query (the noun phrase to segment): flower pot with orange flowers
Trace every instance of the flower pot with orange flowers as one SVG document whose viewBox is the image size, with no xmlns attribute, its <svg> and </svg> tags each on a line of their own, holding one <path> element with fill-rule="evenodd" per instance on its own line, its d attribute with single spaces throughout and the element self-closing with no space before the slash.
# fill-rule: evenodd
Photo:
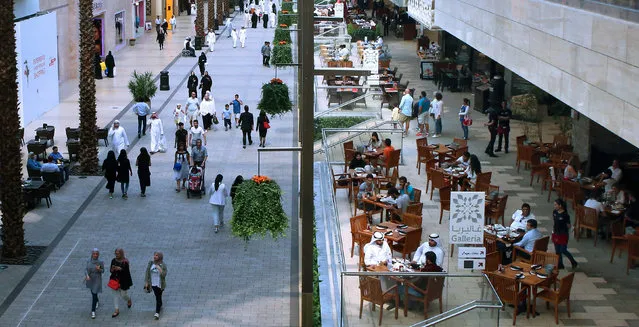
<svg viewBox="0 0 639 327">
<path fill-rule="evenodd" d="M 246 243 L 255 236 L 265 237 L 269 233 L 275 239 L 284 236 L 289 226 L 289 218 L 285 213 L 282 206 L 282 191 L 279 185 L 273 180 L 265 176 L 253 176 L 253 178 L 246 180 L 237 186 L 236 192 L 233 201 L 233 217 L 231 221 L 232 234 L 237 237 L 242 238 Z"/>
<path fill-rule="evenodd" d="M 262 86 L 262 96 L 257 108 L 264 111 L 268 114 L 273 115 L 281 115 L 292 110 L 292 103 L 289 96 L 289 88 L 281 79 L 275 78 L 268 83 Z"/>
</svg>

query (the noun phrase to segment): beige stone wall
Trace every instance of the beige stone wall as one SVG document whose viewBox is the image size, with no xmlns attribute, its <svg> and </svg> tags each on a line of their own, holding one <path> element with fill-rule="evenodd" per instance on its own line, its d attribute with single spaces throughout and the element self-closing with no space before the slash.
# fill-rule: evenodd
<svg viewBox="0 0 639 327">
<path fill-rule="evenodd" d="M 639 25 L 634 23 L 544 1 L 531 0 L 506 1 L 502 0 L 445 0 L 436 2 L 436 24 L 519 75 L 548 92 L 634 145 L 639 147 L 639 134 L 635 132 L 639 125 L 639 93 L 636 86 L 639 79 Z"/>
</svg>

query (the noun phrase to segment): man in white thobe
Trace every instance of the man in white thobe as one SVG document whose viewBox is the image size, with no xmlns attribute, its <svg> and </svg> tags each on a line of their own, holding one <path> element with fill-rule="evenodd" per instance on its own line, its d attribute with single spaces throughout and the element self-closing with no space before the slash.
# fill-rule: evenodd
<svg viewBox="0 0 639 327">
<path fill-rule="evenodd" d="M 127 136 L 126 132 L 122 126 L 121 128 L 119 120 L 115 120 L 112 127 L 109 130 L 108 135 L 108 139 L 113 151 L 115 152 L 117 157 L 122 149 L 126 150 L 130 144 Z"/>
<path fill-rule="evenodd" d="M 250 26 L 251 22 L 251 13 L 250 15 L 249 10 L 245 10 L 244 15 L 244 27 L 248 28 Z"/>
<path fill-rule="evenodd" d="M 214 48 L 216 40 L 215 34 L 213 30 L 209 30 L 209 31 L 206 37 L 207 41 L 210 51 L 214 51 Z"/>
<path fill-rule="evenodd" d="M 161 120 L 158 116 L 154 111 L 151 116 L 150 124 L 151 144 L 149 149 L 151 154 L 158 152 L 166 152 L 166 142 L 163 131 L 163 125 Z"/>
<path fill-rule="evenodd" d="M 443 267 L 445 253 L 440 244 L 440 239 L 438 234 L 433 233 L 429 235 L 429 240 L 421 245 L 416 251 L 413 262 L 417 263 L 421 265 L 426 265 L 426 253 L 430 251 L 434 252 L 436 256 L 436 262 L 437 266 Z"/>
<path fill-rule="evenodd" d="M 380 232 L 375 232 L 372 237 L 371 241 L 364 246 L 364 262 L 366 266 L 373 266 L 381 264 L 385 264 L 392 259 L 392 252 L 388 244 L 384 239 L 384 235 Z"/>
</svg>

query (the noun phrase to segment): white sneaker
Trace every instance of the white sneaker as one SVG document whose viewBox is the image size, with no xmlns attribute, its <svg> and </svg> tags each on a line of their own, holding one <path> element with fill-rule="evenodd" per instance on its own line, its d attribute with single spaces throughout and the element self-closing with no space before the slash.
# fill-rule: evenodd
<svg viewBox="0 0 639 327">
<path fill-rule="evenodd" d="M 94 319 L 96 318 L 95 312 L 91 312 L 91 318 Z"/>
<path fill-rule="evenodd" d="M 440 135 L 433 134 L 432 137 L 434 138 L 438 138 L 439 136 Z"/>
<path fill-rule="evenodd" d="M 159 320 L 159 316 L 160 318 L 159 313 L 155 313 L 154 316 L 155 320 Z"/>
</svg>

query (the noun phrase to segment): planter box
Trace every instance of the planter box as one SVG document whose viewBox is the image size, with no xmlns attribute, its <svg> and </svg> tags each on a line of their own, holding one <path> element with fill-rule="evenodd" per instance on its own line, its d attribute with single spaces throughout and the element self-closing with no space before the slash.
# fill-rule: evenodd
<svg viewBox="0 0 639 327">
<path fill-rule="evenodd" d="M 129 44 L 130 46 L 134 46 L 136 42 L 136 39 L 135 38 L 131 38 L 130 40 L 129 38 Z"/>
</svg>

